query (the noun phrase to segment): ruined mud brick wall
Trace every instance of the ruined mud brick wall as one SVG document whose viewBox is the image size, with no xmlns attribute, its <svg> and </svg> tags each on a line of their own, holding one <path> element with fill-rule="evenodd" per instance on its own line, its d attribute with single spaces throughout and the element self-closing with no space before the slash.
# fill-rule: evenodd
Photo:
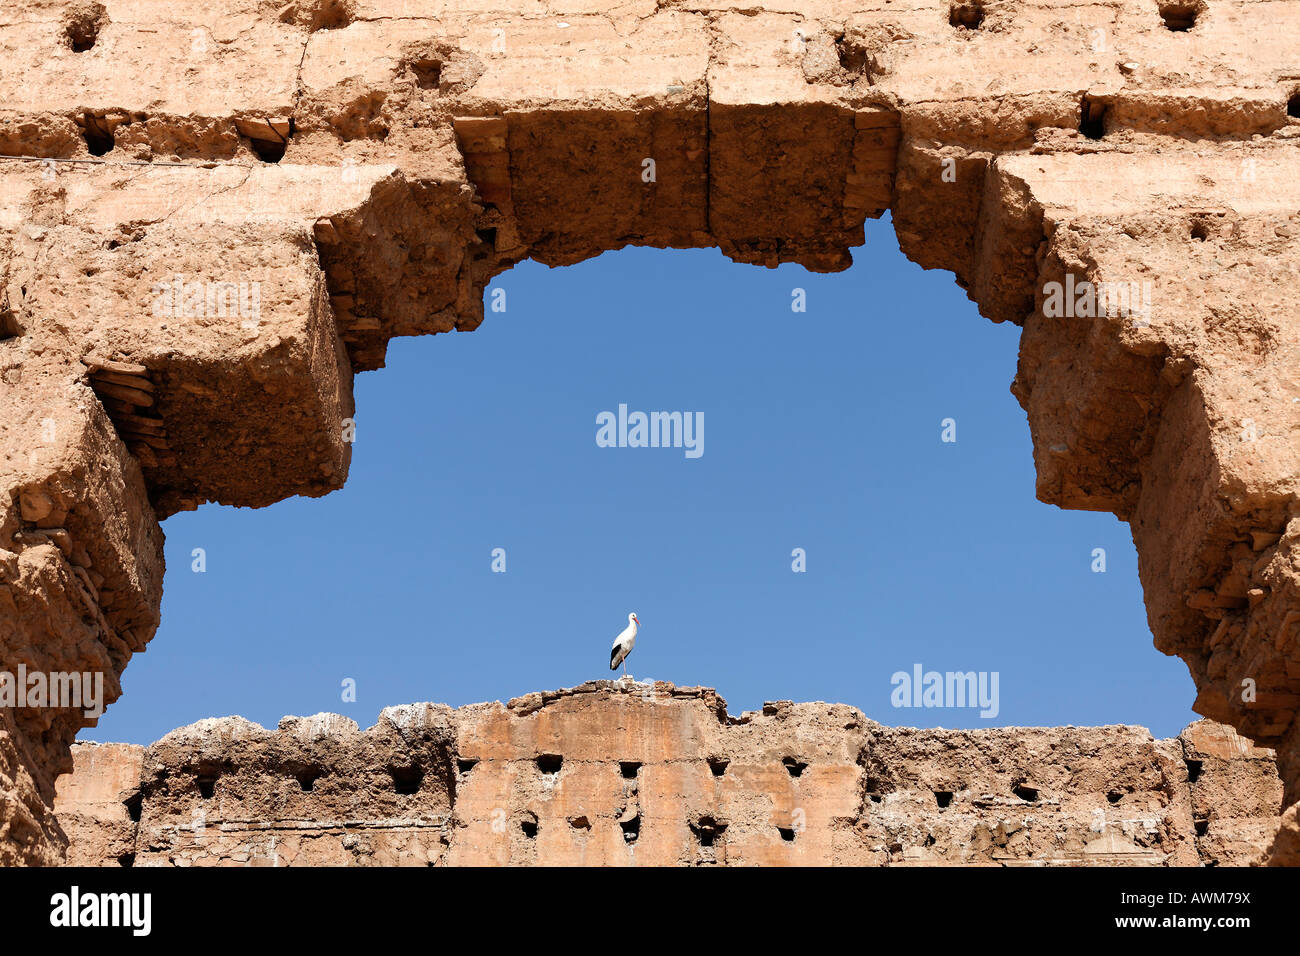
<svg viewBox="0 0 1300 956">
<path fill-rule="evenodd" d="M 1289 805 L 1300 796 L 1300 466 L 1300 349 L 1294 303 L 1300 298 L 1300 0 L 793 0 L 736 5 L 724 0 L 228 0 L 16 0 L 0 9 L 0 507 L 0 664 L 52 671 L 103 670 L 111 700 L 129 656 L 145 648 L 157 627 L 162 570 L 160 518 L 206 501 L 251 506 L 337 489 L 347 477 L 353 373 L 381 367 L 390 337 L 476 328 L 486 281 L 522 258 L 563 265 L 624 245 L 715 246 L 739 262 L 845 269 L 867 218 L 891 212 L 904 253 L 925 267 L 949 270 L 987 317 L 1024 326 L 1014 391 L 1029 416 L 1040 499 L 1063 507 L 1111 511 L 1132 526 L 1155 646 L 1186 661 L 1198 688 L 1195 709 L 1276 750 Z M 82 714 L 23 709 L 0 714 L 0 863 L 59 861 L 66 840 L 49 808 Z M 1139 316 L 1049 308 L 1050 282 L 1150 283 L 1150 307 Z M 255 316 L 224 306 L 155 308 L 170 285 L 219 290 L 245 282 L 261 290 Z"/>
<path fill-rule="evenodd" d="M 68 862 L 87 865 L 867 865 L 1246 865 L 1262 859 L 1277 832 L 1282 790 L 1272 752 L 1254 747 L 1227 727 L 1200 720 L 1173 740 L 1155 740 L 1142 727 L 1014 728 L 968 731 L 885 728 L 847 705 L 775 703 L 734 718 L 711 689 L 603 681 L 461 709 L 426 703 L 388 708 L 368 731 L 337 715 L 286 717 L 274 731 L 238 718 L 208 719 L 173 732 L 148 748 L 115 744 L 75 744 L 73 773 L 60 780 L 56 810 L 70 840 Z"/>
</svg>

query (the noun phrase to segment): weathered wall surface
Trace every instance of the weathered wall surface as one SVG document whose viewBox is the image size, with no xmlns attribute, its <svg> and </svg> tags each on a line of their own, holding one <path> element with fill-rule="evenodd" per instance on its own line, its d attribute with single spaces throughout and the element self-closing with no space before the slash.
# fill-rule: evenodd
<svg viewBox="0 0 1300 956">
<path fill-rule="evenodd" d="M 162 567 L 160 518 L 207 500 L 250 506 L 337 489 L 347 477 L 353 373 L 382 366 L 389 337 L 476 328 L 486 281 L 523 257 L 559 265 L 629 244 L 719 247 L 736 261 L 844 269 L 866 219 L 891 210 L 904 251 L 923 266 L 950 270 L 988 318 L 1024 324 L 1015 393 L 1029 416 L 1041 499 L 1064 507 L 1112 511 L 1132 525 L 1155 646 L 1186 661 L 1198 686 L 1196 709 L 1277 750 L 1289 804 L 1300 797 L 1300 340 L 1293 303 L 1300 297 L 1300 0 L 907 0 L 799 0 L 734 4 L 727 0 L 233 0 L 217 5 L 185 0 L 19 0 L 0 11 L 0 665 L 103 672 L 111 700 L 129 656 L 144 649 L 157 627 Z M 58 861 L 65 841 L 50 808 L 77 729 L 91 722 L 75 709 L 18 708 L 0 715 L 0 863 Z M 1139 308 L 1056 307 L 1049 289 L 1101 282 L 1137 297 Z"/>
<path fill-rule="evenodd" d="M 209 719 L 173 732 L 148 748 L 114 744 L 75 744 L 73 773 L 60 780 L 56 811 L 70 839 L 68 862 L 103 866 L 278 865 L 1245 865 L 1262 860 L 1277 832 L 1282 790 L 1271 751 L 1255 747 L 1225 726 L 1199 720 L 1176 739 L 1156 740 L 1140 727 L 1029 728 L 953 731 L 882 727 L 847 705 L 777 702 L 734 718 L 711 689 L 599 680 L 570 689 L 457 709 L 427 703 L 387 708 L 367 731 L 340 716 L 287 717 L 272 731 L 239 718 Z"/>
<path fill-rule="evenodd" d="M 66 862 L 71 865 L 133 865 L 136 834 L 142 804 L 139 795 L 141 766 L 145 748 L 137 745 L 121 744 L 75 744 L 73 748 L 73 772 L 60 777 L 57 784 L 55 807 L 64 832 L 74 836 L 68 847 Z"/>
</svg>

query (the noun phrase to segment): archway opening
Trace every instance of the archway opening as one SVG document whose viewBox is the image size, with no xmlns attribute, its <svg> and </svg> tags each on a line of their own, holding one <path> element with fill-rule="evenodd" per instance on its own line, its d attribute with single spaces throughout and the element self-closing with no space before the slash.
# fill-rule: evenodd
<svg viewBox="0 0 1300 956">
<path fill-rule="evenodd" d="M 486 322 L 474 333 L 392 341 L 386 370 L 356 378 L 357 434 L 347 487 L 322 499 L 292 499 L 259 511 L 208 506 L 167 519 L 167 579 L 159 635 L 125 673 L 123 697 L 85 738 L 146 743 L 201 717 L 237 713 L 271 727 L 284 713 L 340 712 L 367 726 L 383 706 L 421 699 L 461 705 L 607 677 L 608 642 L 634 609 L 644 626 L 628 668 L 638 677 L 718 687 L 736 713 L 772 699 L 844 701 L 884 724 L 955 727 L 1135 723 L 1170 737 L 1191 719 L 1194 690 L 1184 664 L 1152 649 L 1128 527 L 1107 514 L 1068 512 L 1036 501 L 1029 428 L 1008 386 L 1015 372 L 1018 329 L 986 322 L 945 273 L 927 273 L 903 259 L 888 221 L 867 223 L 868 240 L 848 272 L 821 276 L 790 264 L 771 271 L 730 263 L 714 250 L 625 249 L 558 270 L 524 262 L 488 286 Z M 696 447 L 601 447 L 598 415 L 669 412 L 703 424 Z M 921 672 L 997 674 L 996 706 L 929 707 L 896 697 L 895 674 Z"/>
</svg>

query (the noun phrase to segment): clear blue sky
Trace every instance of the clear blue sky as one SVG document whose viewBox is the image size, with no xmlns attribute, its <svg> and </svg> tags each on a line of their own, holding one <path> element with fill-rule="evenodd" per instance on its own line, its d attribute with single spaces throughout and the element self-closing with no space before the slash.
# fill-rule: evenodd
<svg viewBox="0 0 1300 956">
<path fill-rule="evenodd" d="M 610 643 L 634 610 L 643 624 L 628 670 L 637 677 L 717 687 L 735 715 L 771 699 L 845 701 L 885 724 L 946 727 L 1135 723 L 1168 737 L 1192 719 L 1194 689 L 1183 662 L 1156 652 L 1146 621 L 1129 529 L 1110 515 L 1064 511 L 1036 501 L 1028 422 L 1011 393 L 1020 329 L 982 319 L 947 272 L 925 273 L 902 257 L 888 221 L 868 224 L 868 240 L 846 273 L 817 276 L 793 264 L 770 270 L 731 263 L 716 251 L 627 249 L 559 270 L 525 262 L 497 279 L 508 307 L 473 332 L 392 341 L 386 369 L 356 378 L 357 438 L 347 487 L 322 499 L 292 499 L 260 511 L 208 505 L 165 521 L 167 570 L 160 630 L 125 672 L 123 698 L 82 738 L 146 743 L 202 717 L 238 714 L 273 728 L 283 714 L 344 713 L 368 727 L 386 705 L 428 700 L 460 705 L 607 678 Z M 972 709 L 893 708 L 891 675 L 919 663 L 927 670 L 999 672 L 1000 713 L 988 721 Z M 680 449 L 598 448 L 595 416 L 622 403 L 631 410 L 704 412 L 704 455 L 692 461 Z M 957 419 L 957 442 L 940 441 L 946 417 Z M 191 551 L 206 549 L 207 572 L 191 571 Z M 357 702 L 341 701 L 343 679 L 356 679 Z M 790 310 L 795 287 L 806 289 L 807 312 Z M 506 549 L 506 573 L 492 573 L 492 551 Z M 791 571 L 795 547 L 806 550 L 807 572 Z M 1107 573 L 1090 570 L 1097 547 L 1106 549 Z"/>
</svg>

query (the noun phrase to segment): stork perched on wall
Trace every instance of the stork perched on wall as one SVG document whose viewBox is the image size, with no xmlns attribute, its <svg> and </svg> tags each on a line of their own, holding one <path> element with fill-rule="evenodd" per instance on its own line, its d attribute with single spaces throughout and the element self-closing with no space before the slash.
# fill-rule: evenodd
<svg viewBox="0 0 1300 956">
<path fill-rule="evenodd" d="M 634 647 L 639 625 L 639 621 L 635 613 L 629 613 L 627 626 L 615 639 L 611 652 L 610 669 L 615 671 L 621 663 L 624 668 L 623 679 L 627 679 L 625 660 Z"/>
</svg>

